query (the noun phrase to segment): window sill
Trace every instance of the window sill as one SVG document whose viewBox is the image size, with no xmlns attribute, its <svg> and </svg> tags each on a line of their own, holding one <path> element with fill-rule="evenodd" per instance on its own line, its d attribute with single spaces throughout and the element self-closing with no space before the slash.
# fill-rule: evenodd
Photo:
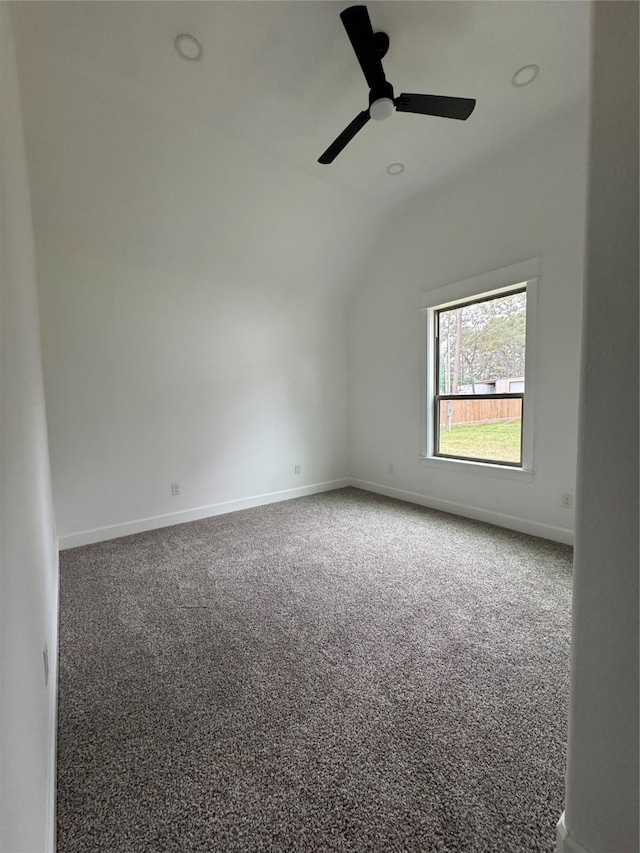
<svg viewBox="0 0 640 853">
<path fill-rule="evenodd" d="M 496 464 L 475 462 L 466 460 L 448 459 L 430 456 L 420 456 L 422 467 L 452 472 L 477 474 L 526 482 L 532 482 L 535 474 L 532 470 Z"/>
</svg>

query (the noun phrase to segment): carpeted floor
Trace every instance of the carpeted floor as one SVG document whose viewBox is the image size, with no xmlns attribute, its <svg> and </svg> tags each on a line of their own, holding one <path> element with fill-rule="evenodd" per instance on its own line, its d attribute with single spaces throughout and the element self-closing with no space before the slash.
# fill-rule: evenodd
<svg viewBox="0 0 640 853">
<path fill-rule="evenodd" d="M 347 488 L 67 551 L 61 554 L 60 670 L 58 766 L 58 853 L 200 851 L 416 851 L 423 853 L 523 853 L 552 850 L 556 823 L 563 809 L 570 612 L 571 550 L 564 546 Z"/>
</svg>

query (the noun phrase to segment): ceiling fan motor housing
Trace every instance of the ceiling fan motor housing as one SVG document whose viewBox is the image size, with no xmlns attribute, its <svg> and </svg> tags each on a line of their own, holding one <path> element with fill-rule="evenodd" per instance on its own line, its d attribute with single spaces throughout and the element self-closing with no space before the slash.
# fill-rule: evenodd
<svg viewBox="0 0 640 853">
<path fill-rule="evenodd" d="M 392 85 L 386 80 L 369 91 L 369 104 L 370 106 L 376 101 L 383 98 L 387 98 L 393 101 L 394 99 L 394 91 Z"/>
</svg>

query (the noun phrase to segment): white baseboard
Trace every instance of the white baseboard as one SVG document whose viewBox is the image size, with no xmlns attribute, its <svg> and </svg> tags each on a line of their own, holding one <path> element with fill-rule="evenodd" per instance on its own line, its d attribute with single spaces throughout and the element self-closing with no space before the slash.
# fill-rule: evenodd
<svg viewBox="0 0 640 853">
<path fill-rule="evenodd" d="M 347 482 L 354 487 L 457 515 L 492 524 L 569 545 L 573 545 L 573 531 L 567 528 L 563 528 L 531 521 L 527 519 L 487 510 L 482 508 L 450 501 L 367 481 L 352 478 Z"/>
<path fill-rule="evenodd" d="M 588 849 L 577 842 L 570 834 L 566 827 L 565 820 L 565 813 L 563 812 L 557 825 L 556 836 L 556 844 L 555 853 L 592 853 Z"/>
<path fill-rule="evenodd" d="M 573 545 L 573 530 L 540 523 L 526 519 L 388 486 L 353 478 L 345 478 L 276 492 L 262 494 L 157 516 L 149 517 L 65 535 L 59 537 L 59 546 L 62 550 L 165 527 L 267 504 L 346 487 L 350 485 L 357 488 L 495 525 L 566 544 Z"/>
<path fill-rule="evenodd" d="M 155 516 L 59 536 L 59 548 L 62 550 L 174 525 L 245 509 L 346 487 L 350 484 L 348 479 L 339 479 L 280 491 L 252 496 L 162 515 Z"/>
</svg>

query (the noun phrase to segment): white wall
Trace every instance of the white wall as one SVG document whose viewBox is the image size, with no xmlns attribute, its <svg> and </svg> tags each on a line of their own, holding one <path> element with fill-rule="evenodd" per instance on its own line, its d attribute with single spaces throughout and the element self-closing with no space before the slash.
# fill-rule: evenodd
<svg viewBox="0 0 640 853">
<path fill-rule="evenodd" d="M 560 506 L 561 493 L 575 491 L 579 362 L 586 177 L 586 106 L 577 106 L 514 149 L 504 152 L 403 208 L 378 235 L 378 253 L 352 303 L 350 319 L 350 465 L 352 478 L 370 488 L 568 542 L 572 538 L 573 512 Z M 538 330 L 535 394 L 534 476 L 531 482 L 516 482 L 487 474 L 434 470 L 421 462 L 421 293 L 534 257 L 539 257 Z M 391 462 L 395 474 L 387 473 Z"/>
<path fill-rule="evenodd" d="M 45 372 L 56 518 L 63 546 L 140 529 L 127 523 L 156 516 L 150 526 L 167 524 L 167 514 L 220 504 L 219 509 L 242 506 L 228 502 L 341 480 L 347 472 L 346 282 L 350 281 L 369 243 L 366 206 L 304 172 L 297 173 L 242 142 L 214 123 L 184 123 L 109 81 L 45 53 L 30 54 L 25 43 L 25 62 L 21 66 L 38 261 Z M 181 497 L 171 497 L 170 483 L 180 483 Z"/>
<path fill-rule="evenodd" d="M 0 850 L 10 853 L 39 853 L 53 849 L 54 792 L 55 698 L 57 648 L 57 546 L 54 533 L 38 321 L 33 237 L 14 48 L 8 4 L 2 2 L 0 9 L 2 119 L 1 123 L 0 412 L 1 416 L 0 439 L 0 624 L 1 628 L 0 757 Z M 43 657 L 45 643 L 49 652 L 49 685 L 45 686 Z"/>
<path fill-rule="evenodd" d="M 580 427 L 579 470 L 572 629 L 572 671 L 569 728 L 566 813 L 559 829 L 559 853 L 633 853 L 639 849 L 639 704 L 638 617 L 639 581 L 638 428 L 638 301 L 639 282 L 638 159 L 638 3 L 602 2 L 595 4 L 584 333 Z M 613 422 L 602 393 L 604 387 L 610 399 L 618 401 Z"/>
<path fill-rule="evenodd" d="M 179 113 L 135 84 L 133 71 L 117 80 L 88 60 L 50 52 L 24 4 L 17 11 L 19 52 L 39 271 L 39 286 L 55 507 L 63 546 L 162 524 L 232 507 L 256 495 L 296 494 L 295 489 L 342 482 L 349 472 L 358 479 L 438 499 L 446 508 L 475 507 L 497 521 L 527 519 L 549 536 L 571 537 L 572 511 L 560 508 L 560 493 L 574 490 L 584 169 L 584 112 L 576 108 L 555 131 L 537 133 L 513 153 L 497 156 L 464 178 L 411 203 L 391 224 L 376 232 L 376 209 L 305 173 L 294 171 L 235 136 L 213 111 L 195 122 L 196 109 Z M 504 484 L 500 479 L 435 473 L 419 466 L 419 296 L 422 291 L 536 255 L 542 257 L 540 382 L 536 432 L 536 475 L 533 483 Z M 370 254 L 375 236 L 380 257 L 355 303 L 347 332 L 348 295 Z M 171 498 L 170 483 L 179 482 L 182 496 Z M 386 473 L 389 461 L 396 466 L 392 482 Z"/>
</svg>

